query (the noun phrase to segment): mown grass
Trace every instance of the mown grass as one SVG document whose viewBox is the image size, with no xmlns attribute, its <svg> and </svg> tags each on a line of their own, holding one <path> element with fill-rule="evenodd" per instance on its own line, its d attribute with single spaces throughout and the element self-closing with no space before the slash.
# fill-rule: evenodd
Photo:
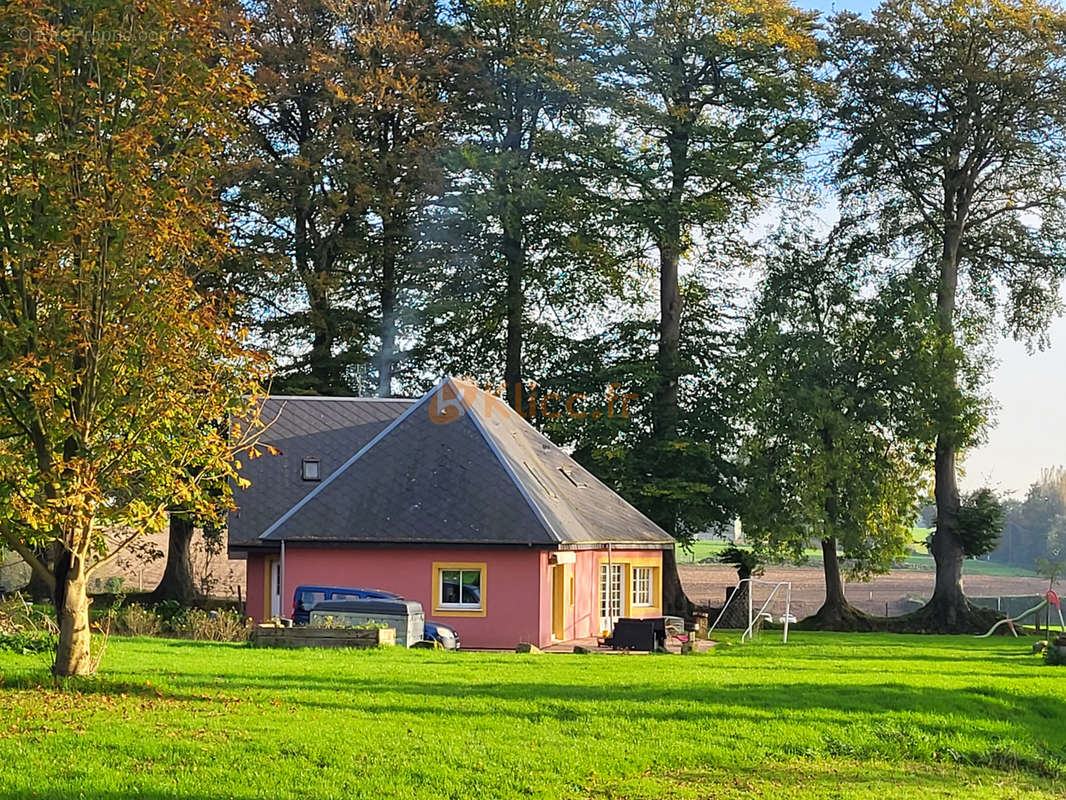
<svg viewBox="0 0 1066 800">
<path fill-rule="evenodd" d="M 1066 796 L 1066 670 L 1043 666 L 1024 640 L 794 633 L 786 646 L 769 634 L 755 644 L 720 646 L 711 654 L 695 656 L 528 655 L 418 651 L 263 651 L 240 646 L 161 640 L 111 639 L 101 676 L 53 687 L 39 657 L 0 654 L 0 798 L 355 798 L 743 798 L 1002 797 L 1059 798 Z"/>
</svg>

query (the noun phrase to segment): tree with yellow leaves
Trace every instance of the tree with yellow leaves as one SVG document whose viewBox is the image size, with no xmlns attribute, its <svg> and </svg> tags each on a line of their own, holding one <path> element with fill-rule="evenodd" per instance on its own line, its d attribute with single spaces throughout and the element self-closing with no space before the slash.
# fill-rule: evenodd
<svg viewBox="0 0 1066 800">
<path fill-rule="evenodd" d="M 0 42 L 0 537 L 53 587 L 60 634 L 53 672 L 66 676 L 92 672 L 87 589 L 89 575 L 142 533 L 163 528 L 168 506 L 181 505 L 206 520 L 223 514 L 217 488 L 236 478 L 235 452 L 248 444 L 248 430 L 227 434 L 225 419 L 245 415 L 262 376 L 259 356 L 245 346 L 230 320 L 227 298 L 197 291 L 195 277 L 215 266 L 224 253 L 213 167 L 231 135 L 230 121 L 249 95 L 240 72 L 240 54 L 224 44 L 225 15 L 221 3 L 150 0 L 135 5 L 112 0 L 85 3 L 13 1 L 0 7 L 0 28 L 17 34 Z M 129 530 L 117 547 L 108 545 L 105 530 Z M 51 569 L 36 554 L 51 546 L 58 554 Z"/>
</svg>

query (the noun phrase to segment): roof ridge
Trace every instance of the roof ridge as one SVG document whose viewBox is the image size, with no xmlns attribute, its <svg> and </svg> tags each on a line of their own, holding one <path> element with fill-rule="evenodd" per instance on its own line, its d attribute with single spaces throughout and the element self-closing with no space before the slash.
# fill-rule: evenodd
<svg viewBox="0 0 1066 800">
<path fill-rule="evenodd" d="M 393 420 L 373 438 L 355 453 L 337 469 L 297 502 L 256 538 L 263 540 L 276 530 L 321 492 L 385 437 L 390 432 L 410 416 L 414 411 L 431 397 L 449 378 L 444 378 L 419 400 L 415 401 L 401 414 Z"/>
<path fill-rule="evenodd" d="M 551 446 L 561 451 L 566 458 L 601 488 L 631 507 L 658 529 L 669 535 L 662 527 L 630 502 L 587 467 L 581 463 L 555 443 L 541 431 L 534 426 L 528 425 L 532 431 Z"/>
<path fill-rule="evenodd" d="M 498 447 L 494 439 L 488 432 L 479 417 L 474 406 L 467 404 L 465 398 L 460 391 L 457 394 L 478 431 L 491 451 L 495 456 L 509 478 L 541 524 L 544 528 L 557 543 L 562 543 L 563 539 L 537 504 L 533 500 L 524 482 L 520 480 Z M 514 412 L 505 402 L 503 404 L 509 412 Z M 481 389 L 474 385 L 475 392 L 481 393 Z"/>
<path fill-rule="evenodd" d="M 391 397 L 387 398 L 375 397 L 349 396 L 307 395 L 290 395 L 270 394 L 263 399 L 268 400 L 301 401 L 305 400 L 314 401 L 336 401 L 374 403 L 417 403 L 420 398 L 407 398 Z"/>
</svg>

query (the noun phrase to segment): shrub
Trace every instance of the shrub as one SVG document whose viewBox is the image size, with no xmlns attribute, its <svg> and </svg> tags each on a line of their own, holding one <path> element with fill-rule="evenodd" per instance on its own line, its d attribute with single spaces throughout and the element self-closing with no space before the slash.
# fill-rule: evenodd
<svg viewBox="0 0 1066 800">
<path fill-rule="evenodd" d="M 8 651 L 23 654 L 28 654 L 50 652 L 54 650 L 58 642 L 57 636 L 49 631 L 18 631 L 9 633 L 0 632 L 0 651 Z"/>
<path fill-rule="evenodd" d="M 183 625 L 189 609 L 180 602 L 176 600 L 166 600 L 159 603 L 155 606 L 155 610 L 165 625 L 172 631 L 176 631 Z"/>
<path fill-rule="evenodd" d="M 997 545 L 1004 529 L 1005 509 L 1002 503 L 991 489 L 980 489 L 963 499 L 958 512 L 958 534 L 962 542 L 965 555 L 969 557 L 977 557 L 991 552 Z"/>
<path fill-rule="evenodd" d="M 226 610 L 207 612 L 201 609 L 188 609 L 179 617 L 175 617 L 169 627 L 175 633 L 192 639 L 209 641 L 236 642 L 246 641 L 249 637 L 251 630 L 244 619 L 236 611 Z"/>
<path fill-rule="evenodd" d="M 163 621 L 160 615 L 152 610 L 136 604 L 121 608 L 116 617 L 117 632 L 132 636 L 154 636 L 159 634 L 163 627 Z"/>
</svg>

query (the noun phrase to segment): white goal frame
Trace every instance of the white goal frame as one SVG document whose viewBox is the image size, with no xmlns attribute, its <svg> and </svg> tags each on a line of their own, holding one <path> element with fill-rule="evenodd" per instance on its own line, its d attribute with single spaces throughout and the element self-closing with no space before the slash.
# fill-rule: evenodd
<svg viewBox="0 0 1066 800">
<path fill-rule="evenodd" d="M 763 581 L 752 577 L 739 580 L 737 588 L 731 595 L 719 613 L 713 624 L 708 629 L 708 636 L 716 628 L 724 615 L 726 610 L 736 597 L 741 586 L 745 583 L 749 583 L 749 590 L 747 594 L 747 607 L 748 625 L 741 637 L 741 643 L 747 639 L 753 639 L 756 631 L 756 623 L 762 616 L 781 588 L 784 587 L 785 607 L 782 642 L 787 644 L 789 627 L 791 616 L 791 582 L 787 581 L 776 582 L 772 581 Z M 752 588 L 754 584 L 773 586 L 770 594 L 759 609 L 758 614 L 754 613 Z"/>
</svg>

